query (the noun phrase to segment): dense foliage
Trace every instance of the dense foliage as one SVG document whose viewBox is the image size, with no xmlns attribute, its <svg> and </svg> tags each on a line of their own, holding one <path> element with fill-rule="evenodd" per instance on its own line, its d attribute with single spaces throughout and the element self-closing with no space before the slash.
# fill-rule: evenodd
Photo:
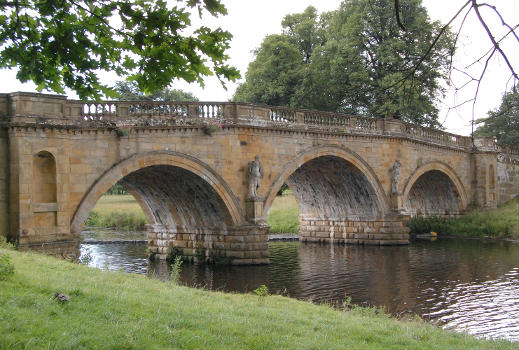
<svg viewBox="0 0 519 350">
<path fill-rule="evenodd" d="M 396 21 L 393 0 L 349 0 L 343 2 L 337 10 L 318 15 L 316 9 L 310 6 L 303 13 L 286 16 L 282 22 L 283 33 L 266 37 L 261 45 L 255 52 L 255 60 L 250 63 L 244 83 L 238 87 L 233 100 L 360 114 L 366 114 L 381 117 L 394 116 L 426 126 L 438 127 L 438 111 L 435 105 L 436 99 L 444 92 L 440 84 L 448 71 L 449 59 L 453 51 L 453 39 L 449 32 L 443 34 L 432 50 L 428 51 L 440 30 L 440 24 L 429 20 L 426 9 L 421 5 L 420 0 L 401 0 L 400 12 L 406 31 L 400 29 Z"/>
<path fill-rule="evenodd" d="M 200 15 L 205 12 L 215 16 L 227 13 L 220 0 L 180 0 L 167 2 L 163 0 L 106 1 L 100 0 L 14 0 L 0 2 L 0 68 L 18 68 L 17 78 L 22 82 L 33 81 L 40 90 L 45 89 L 64 94 L 64 87 L 72 89 L 83 99 L 88 97 L 99 98 L 104 94 L 114 97 L 114 91 L 100 81 L 99 76 L 102 72 L 114 72 L 119 76 L 127 76 L 136 83 L 141 91 L 148 92 L 160 90 L 170 85 L 173 79 L 178 78 L 202 84 L 204 76 L 215 74 L 220 79 L 235 80 L 239 75 L 238 70 L 225 64 L 231 34 L 218 28 L 213 30 L 205 26 L 193 27 L 190 18 L 192 9 L 197 8 Z"/>
<path fill-rule="evenodd" d="M 198 101 L 198 98 L 191 93 L 178 89 L 174 89 L 166 88 L 147 94 L 141 91 L 135 82 L 119 81 L 115 83 L 115 89 L 119 95 L 118 100 L 135 101 L 141 100 L 156 101 Z"/>
<path fill-rule="evenodd" d="M 502 146 L 506 146 L 519 147 L 519 85 L 517 85 L 506 93 L 503 96 L 501 104 L 497 110 L 488 112 L 488 118 L 480 119 L 475 123 L 482 125 L 475 130 L 474 135 L 477 136 L 492 137 L 496 139 L 498 144 Z"/>
</svg>

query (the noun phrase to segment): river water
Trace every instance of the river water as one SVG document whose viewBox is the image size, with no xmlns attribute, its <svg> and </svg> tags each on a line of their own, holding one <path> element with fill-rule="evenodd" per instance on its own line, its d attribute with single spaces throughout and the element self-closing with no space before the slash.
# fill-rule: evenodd
<svg viewBox="0 0 519 350">
<path fill-rule="evenodd" d="M 269 242 L 270 266 L 220 266 L 183 264 L 180 281 L 184 285 L 223 291 L 250 292 L 265 283 L 271 293 L 283 294 L 295 298 L 320 302 L 343 303 L 349 297 L 354 304 L 384 307 L 389 313 L 401 317 L 417 315 L 444 328 L 467 332 L 480 337 L 499 338 L 519 341 L 519 244 L 492 241 L 452 240 L 416 241 L 408 246 L 380 247 L 289 242 Z M 146 258 L 146 244 L 92 244 L 84 242 L 81 246 L 82 258 L 90 257 L 89 266 L 144 274 L 165 279 L 170 274 L 166 262 L 149 262 Z"/>
</svg>

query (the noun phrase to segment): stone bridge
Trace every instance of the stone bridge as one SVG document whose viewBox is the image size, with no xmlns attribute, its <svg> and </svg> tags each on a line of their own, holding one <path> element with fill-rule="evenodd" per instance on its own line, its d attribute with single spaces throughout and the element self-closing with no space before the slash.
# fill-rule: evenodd
<svg viewBox="0 0 519 350">
<path fill-rule="evenodd" d="M 490 139 L 477 139 L 474 143 L 470 138 L 408 124 L 395 119 L 382 119 L 243 103 L 199 102 L 85 102 L 69 100 L 63 96 L 28 93 L 0 94 L 0 231 L 23 247 L 59 242 L 77 241 L 88 214 L 99 199 L 111 186 L 120 181 L 139 202 L 147 218 L 148 242 L 150 249 L 163 259 L 169 245 L 180 247 L 185 255 L 230 258 L 234 264 L 255 264 L 268 263 L 266 219 L 276 194 L 285 182 L 290 186 L 300 207 L 300 235 L 302 240 L 364 244 L 407 244 L 409 239 L 406 222 L 410 215 L 460 215 L 470 206 L 493 208 L 517 194 L 519 187 L 519 153 L 501 149 Z M 257 154 L 263 171 L 257 196 L 250 196 L 248 169 Z"/>
</svg>

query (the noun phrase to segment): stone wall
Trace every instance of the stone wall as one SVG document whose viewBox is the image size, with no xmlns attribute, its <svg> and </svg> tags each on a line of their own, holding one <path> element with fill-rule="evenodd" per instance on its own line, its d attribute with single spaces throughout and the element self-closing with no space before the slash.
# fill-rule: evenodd
<svg viewBox="0 0 519 350">
<path fill-rule="evenodd" d="M 9 198 L 9 181 L 8 177 L 9 173 L 8 138 L 7 130 L 0 128 L 0 236 L 7 236 L 9 229 L 9 208 L 8 204 Z"/>
<path fill-rule="evenodd" d="M 511 159 L 508 161 L 501 161 L 497 162 L 497 186 L 499 193 L 499 204 L 503 203 L 513 198 L 519 194 L 519 161 L 512 162 Z"/>
</svg>

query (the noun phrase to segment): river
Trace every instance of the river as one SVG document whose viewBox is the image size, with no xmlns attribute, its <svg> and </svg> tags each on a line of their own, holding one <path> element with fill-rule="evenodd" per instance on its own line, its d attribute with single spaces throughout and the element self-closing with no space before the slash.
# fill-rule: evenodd
<svg viewBox="0 0 519 350">
<path fill-rule="evenodd" d="M 270 266 L 220 266 L 183 264 L 180 280 L 183 285 L 216 290 L 248 293 L 265 283 L 271 293 L 281 294 L 300 299 L 341 304 L 350 298 L 353 304 L 383 307 L 391 314 L 400 317 L 411 317 L 416 314 L 428 321 L 444 328 L 467 332 L 480 337 L 499 338 L 519 341 L 519 245 L 507 242 L 492 242 L 469 240 L 440 239 L 434 242 L 426 241 L 415 241 L 407 246 L 384 247 L 286 242 L 269 242 Z M 81 246 L 82 259 L 88 256 L 90 266 L 143 274 L 163 279 L 169 277 L 169 268 L 165 262 L 149 262 L 146 258 L 146 244 L 92 244 L 85 241 Z"/>
</svg>

